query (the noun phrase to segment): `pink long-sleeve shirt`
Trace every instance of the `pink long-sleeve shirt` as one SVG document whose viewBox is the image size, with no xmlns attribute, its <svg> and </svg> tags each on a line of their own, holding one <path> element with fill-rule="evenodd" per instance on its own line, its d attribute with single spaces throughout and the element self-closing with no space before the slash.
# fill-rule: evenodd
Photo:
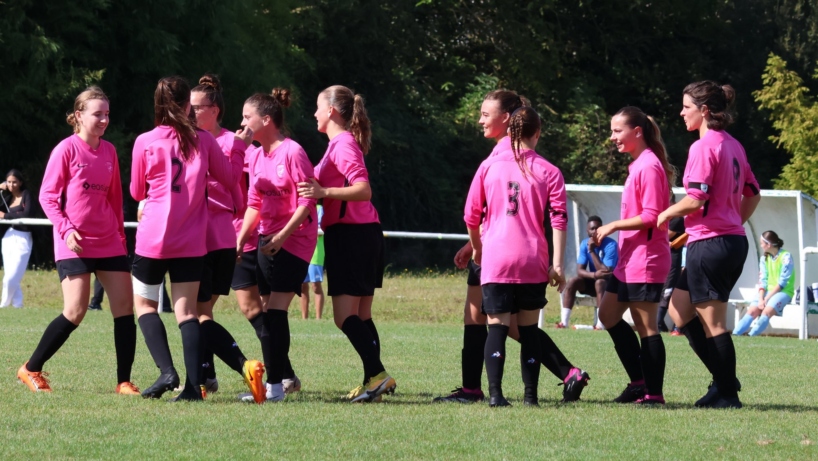
<svg viewBox="0 0 818 461">
<path fill-rule="evenodd" d="M 694 199 L 706 201 L 703 207 L 685 217 L 685 225 L 689 238 L 689 242 L 726 235 L 745 235 L 740 212 L 742 196 L 749 197 L 759 194 L 759 186 L 747 160 L 745 152 L 741 144 L 725 131 L 709 130 L 704 137 L 691 144 L 683 181 L 687 194 Z"/>
<path fill-rule="evenodd" d="M 207 252 L 228 248 L 235 248 L 237 235 L 234 228 L 233 219 L 239 208 L 243 206 L 244 197 L 241 188 L 241 178 L 243 174 L 229 187 L 221 184 L 211 176 L 207 175 L 207 200 L 208 220 L 206 242 Z M 233 154 L 242 155 L 248 147 L 243 141 L 236 139 L 235 134 L 228 130 L 222 128 L 219 135 L 215 138 L 224 155 L 230 158 Z"/>
<path fill-rule="evenodd" d="M 625 230 L 619 231 L 618 245 L 619 249 L 619 259 L 613 273 L 616 278 L 626 283 L 665 283 L 671 264 L 670 248 L 667 241 L 667 232 L 659 230 L 656 226 L 658 215 L 669 206 L 670 191 L 668 181 L 662 164 L 651 149 L 646 149 L 629 166 L 629 173 L 622 193 L 620 219 L 627 219 L 640 216 L 645 227 L 639 230 Z"/>
<path fill-rule="evenodd" d="M 542 283 L 548 281 L 549 256 L 543 223 L 548 212 L 553 228 L 565 231 L 567 227 L 566 191 L 563 177 L 560 170 L 532 150 L 520 151 L 530 171 L 524 176 L 515 160 L 512 150 L 505 150 L 483 161 L 472 182 L 465 207 L 464 220 L 470 229 L 479 229 L 484 208 L 486 212 L 482 230 L 483 256 L 482 263 L 481 284 L 494 283 Z"/>
<path fill-rule="evenodd" d="M 211 133 L 198 129 L 196 147 L 187 161 L 182 159 L 176 132 L 172 127 L 162 125 L 138 137 L 134 143 L 131 176 L 130 193 L 136 201 L 147 199 L 143 211 L 143 217 L 138 226 L 136 238 L 136 254 L 146 257 L 161 259 L 204 256 L 207 252 L 206 239 L 208 215 L 205 194 L 208 174 L 223 185 L 232 187 L 240 176 L 243 166 L 243 152 L 234 151 L 230 160 L 226 157 Z"/>
<path fill-rule="evenodd" d="M 363 152 L 352 134 L 345 131 L 333 138 L 330 142 L 324 156 L 314 170 L 316 179 L 322 187 L 347 187 L 360 182 L 369 182 L 368 174 L 364 160 Z M 336 223 L 362 224 L 371 223 L 379 223 L 379 216 L 373 204 L 369 201 L 346 201 L 327 198 L 323 198 L 323 205 L 324 209 L 323 228 L 325 229 Z"/>
<path fill-rule="evenodd" d="M 260 211 L 259 233 L 263 235 L 274 235 L 285 227 L 299 206 L 306 206 L 309 210 L 309 215 L 283 244 L 282 248 L 309 263 L 313 255 L 317 241 L 318 222 L 316 212 L 316 199 L 299 198 L 296 185 L 300 182 L 307 182 L 314 177 L 313 167 L 302 146 L 287 137 L 282 143 L 270 153 L 266 153 L 259 147 L 251 157 L 250 172 L 250 184 L 247 206 Z"/>
<path fill-rule="evenodd" d="M 39 201 L 47 217 L 53 224 L 53 232 L 55 261 L 77 258 L 103 258 L 121 256 L 127 254 L 125 242 L 122 189 L 117 155 L 114 146 L 102 139 L 97 149 L 93 149 L 76 134 L 63 140 L 53 149 L 46 167 L 40 191 Z M 67 248 L 66 239 L 75 230 L 83 239 L 77 243 L 84 249 L 79 255 Z"/>
</svg>

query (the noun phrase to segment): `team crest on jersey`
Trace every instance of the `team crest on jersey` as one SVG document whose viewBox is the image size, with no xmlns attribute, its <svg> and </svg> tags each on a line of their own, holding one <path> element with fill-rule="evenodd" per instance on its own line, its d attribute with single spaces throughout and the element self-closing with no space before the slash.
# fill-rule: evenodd
<svg viewBox="0 0 818 461">
<path fill-rule="evenodd" d="M 112 173 L 113 171 L 113 163 L 111 162 L 106 162 L 106 166 L 109 173 Z"/>
<path fill-rule="evenodd" d="M 283 164 L 279 164 L 277 167 L 276 172 L 278 177 L 281 178 L 282 178 L 284 174 L 285 168 Z"/>
</svg>

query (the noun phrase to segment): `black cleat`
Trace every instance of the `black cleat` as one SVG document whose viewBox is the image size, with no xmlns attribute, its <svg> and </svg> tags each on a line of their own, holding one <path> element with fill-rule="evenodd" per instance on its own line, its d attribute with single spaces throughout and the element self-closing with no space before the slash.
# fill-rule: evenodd
<svg viewBox="0 0 818 461">
<path fill-rule="evenodd" d="M 570 371 L 563 384 L 563 397 L 562 402 L 564 403 L 578 401 L 585 386 L 587 385 L 590 378 L 588 373 L 578 368 L 574 367 Z"/>
<path fill-rule="evenodd" d="M 497 395 L 499 396 L 491 396 L 489 400 L 489 406 L 492 407 L 509 407 L 512 405 L 501 395 Z"/>
<path fill-rule="evenodd" d="M 170 400 L 171 402 L 190 401 L 202 401 L 204 400 L 201 392 L 192 391 L 185 389 L 178 395 Z"/>
<path fill-rule="evenodd" d="M 102 309 L 101 305 L 96 303 L 92 303 L 88 305 L 88 310 L 94 310 L 101 311 Z"/>
<path fill-rule="evenodd" d="M 638 384 L 630 383 L 623 391 L 618 397 L 613 400 L 616 403 L 630 403 L 635 402 L 645 396 L 646 389 L 644 384 Z"/>
<path fill-rule="evenodd" d="M 452 391 L 452 393 L 446 396 L 435 397 L 432 402 L 445 402 L 468 403 L 480 402 L 484 400 L 484 395 L 482 390 L 472 391 L 466 391 L 461 386 Z"/>
<path fill-rule="evenodd" d="M 711 381 L 706 394 L 701 398 L 695 402 L 694 407 L 711 407 L 720 397 L 717 384 L 715 381 Z M 737 377 L 736 380 L 736 390 L 741 392 L 741 384 Z"/>
<path fill-rule="evenodd" d="M 174 368 L 170 372 L 161 374 L 154 384 L 144 390 L 141 394 L 144 398 L 148 398 L 159 399 L 166 392 L 174 389 L 179 386 L 180 380 L 178 374 Z"/>
<path fill-rule="evenodd" d="M 743 407 L 738 397 L 729 398 L 719 397 L 716 401 L 709 406 L 709 408 L 718 409 L 739 409 Z"/>
</svg>

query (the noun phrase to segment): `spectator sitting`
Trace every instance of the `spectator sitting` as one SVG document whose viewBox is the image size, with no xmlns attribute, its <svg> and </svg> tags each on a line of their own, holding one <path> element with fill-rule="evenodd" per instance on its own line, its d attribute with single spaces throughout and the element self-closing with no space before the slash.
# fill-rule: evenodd
<svg viewBox="0 0 818 461">
<path fill-rule="evenodd" d="M 596 298 L 596 306 L 599 306 L 606 287 L 607 279 L 613 271 L 618 261 L 618 251 L 616 241 L 608 237 L 604 238 L 601 245 L 597 246 L 591 237 L 603 223 L 599 216 L 590 216 L 587 222 L 586 232 L 589 237 L 582 241 L 578 250 L 577 265 L 577 276 L 570 279 L 563 293 L 563 306 L 561 310 L 561 322 L 555 324 L 557 328 L 568 328 L 571 312 L 576 300 L 576 292 Z"/>
<path fill-rule="evenodd" d="M 742 335 L 749 330 L 749 336 L 756 336 L 762 333 L 768 325 L 771 317 L 775 315 L 781 315 L 785 306 L 789 304 L 794 294 L 795 273 L 792 255 L 782 248 L 784 243 L 774 231 L 767 231 L 762 234 L 758 245 L 764 252 L 759 261 L 759 280 L 757 297 L 749 306 L 746 313 L 736 326 L 733 332 L 734 335 Z M 755 319 L 755 325 L 750 329 Z"/>
</svg>

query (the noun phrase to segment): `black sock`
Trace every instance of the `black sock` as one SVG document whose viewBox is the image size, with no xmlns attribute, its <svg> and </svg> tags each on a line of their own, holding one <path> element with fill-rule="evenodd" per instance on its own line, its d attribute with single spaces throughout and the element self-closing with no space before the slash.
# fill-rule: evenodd
<svg viewBox="0 0 818 461">
<path fill-rule="evenodd" d="M 114 336 L 117 365 L 117 383 L 130 382 L 132 368 L 135 356 L 136 342 L 136 326 L 133 315 L 127 315 L 118 318 L 114 318 Z"/>
<path fill-rule="evenodd" d="M 273 348 L 272 337 L 267 326 L 266 314 L 263 312 L 248 320 L 253 327 L 260 342 L 265 369 L 269 370 L 271 366 Z"/>
<path fill-rule="evenodd" d="M 540 349 L 540 360 L 543 366 L 547 368 L 551 373 L 562 381 L 565 380 L 573 367 L 572 363 L 568 360 L 546 332 L 538 328 L 537 333 L 539 337 Z"/>
<path fill-rule="evenodd" d="M 189 385 L 200 382 L 201 364 L 200 350 L 201 332 L 198 319 L 194 318 L 183 322 L 178 325 L 181 332 L 184 360 L 187 375 L 186 388 L 190 387 Z M 194 388 L 194 391 L 199 390 Z"/>
<path fill-rule="evenodd" d="M 38 345 L 25 367 L 30 371 L 35 372 L 40 372 L 45 364 L 62 346 L 71 334 L 77 327 L 60 313 L 48 326 L 44 332 Z"/>
<path fill-rule="evenodd" d="M 540 361 L 541 351 L 540 336 L 536 331 L 541 331 L 536 324 L 526 326 L 518 326 L 519 336 L 521 348 L 520 355 L 521 370 L 525 393 L 525 400 L 528 402 L 536 403 L 539 377 L 540 371 Z"/>
<path fill-rule="evenodd" d="M 207 350 L 206 355 L 210 355 L 214 354 L 232 369 L 242 375 L 242 367 L 245 361 L 247 360 L 232 335 L 221 325 L 213 320 L 207 320 L 200 324 L 200 333 Z M 201 361 L 204 365 L 207 356 Z M 212 358 L 210 358 L 211 362 L 209 364 L 212 370 Z"/>
<path fill-rule="evenodd" d="M 483 358 L 486 340 L 488 332 L 485 325 L 464 325 L 464 332 L 463 347 L 461 354 L 462 387 L 473 390 L 481 388 L 483 365 Z"/>
<path fill-rule="evenodd" d="M 350 315 L 343 323 L 341 329 L 347 337 L 359 355 L 362 361 L 365 375 L 368 379 L 377 375 L 385 370 L 380 360 L 375 341 L 370 331 L 361 319 L 356 315 Z"/>
<path fill-rule="evenodd" d="M 641 365 L 646 387 L 646 394 L 653 395 L 663 395 L 663 382 L 665 369 L 666 357 L 665 347 L 660 334 L 652 335 L 641 339 Z"/>
<path fill-rule="evenodd" d="M 138 322 L 146 343 L 148 349 L 155 363 L 162 373 L 168 373 L 172 371 L 174 367 L 168 343 L 166 330 L 164 325 L 158 314 L 146 314 L 138 317 Z"/>
<path fill-rule="evenodd" d="M 377 329 L 371 317 L 368 320 L 363 321 L 369 330 L 373 338 L 377 351 L 378 356 L 380 359 L 381 346 Z M 368 376 L 364 376 L 363 384 L 365 385 L 368 380 Z"/>
<path fill-rule="evenodd" d="M 291 369 L 288 356 L 290 343 L 290 334 L 288 320 L 288 311 L 273 309 L 269 309 L 266 313 L 268 320 L 268 327 L 271 333 L 273 350 L 270 367 L 267 371 L 267 382 L 274 384 L 281 383 Z"/>
<path fill-rule="evenodd" d="M 640 357 L 640 345 L 636 334 L 628 323 L 621 319 L 617 324 L 607 330 L 614 343 L 615 349 L 624 368 L 629 377 L 630 382 L 635 382 L 643 379 Z"/>
<path fill-rule="evenodd" d="M 715 380 L 715 370 L 712 363 L 708 349 L 707 341 L 705 333 L 699 317 L 696 316 L 684 326 L 679 328 L 681 332 L 685 335 L 692 349 L 704 364 Z"/>
<path fill-rule="evenodd" d="M 730 331 L 719 335 L 711 338 L 707 338 L 708 351 L 710 355 L 710 360 L 716 371 L 714 375 L 720 395 L 725 398 L 737 398 L 736 377 L 736 354 Z"/>
<path fill-rule="evenodd" d="M 505 349 L 505 343 L 508 335 L 509 327 L 498 324 L 490 324 L 488 327 L 488 333 L 484 349 L 484 358 L 489 387 L 490 396 L 502 396 L 502 382 L 506 352 Z"/>
<path fill-rule="evenodd" d="M 203 333 L 202 337 L 204 345 L 201 352 L 202 356 L 202 365 L 203 363 L 202 378 L 203 380 L 210 379 L 216 379 L 215 361 L 214 356 L 214 351 L 208 347 L 206 338 Z"/>
</svg>

